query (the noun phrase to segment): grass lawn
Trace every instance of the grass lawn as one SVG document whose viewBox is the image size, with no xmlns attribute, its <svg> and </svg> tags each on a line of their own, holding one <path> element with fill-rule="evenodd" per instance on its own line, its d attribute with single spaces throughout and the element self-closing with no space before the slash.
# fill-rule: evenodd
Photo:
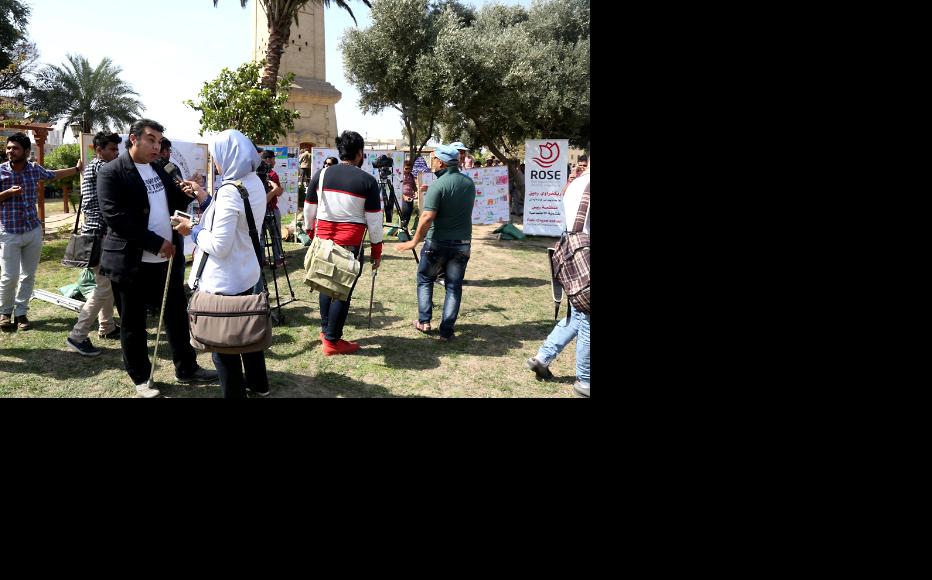
<svg viewBox="0 0 932 580">
<path fill-rule="evenodd" d="M 411 253 L 400 254 L 395 251 L 396 237 L 386 238 L 382 265 L 377 277 L 371 331 L 366 326 L 372 276 L 367 264 L 356 288 L 343 338 L 360 342 L 362 349 L 354 355 L 325 357 L 321 350 L 318 298 L 302 284 L 303 245 L 285 243 L 292 288 L 298 300 L 281 308 L 286 320 L 274 327 L 274 344 L 266 353 L 273 398 L 288 397 L 573 397 L 575 344 L 570 345 L 551 367 L 555 380 L 541 383 L 524 365 L 554 326 L 546 248 L 556 242 L 553 238 L 529 237 L 521 241 L 497 241 L 493 226 L 473 226 L 473 251 L 467 270 L 455 341 L 446 344 L 413 330 L 411 323 L 417 316 L 415 261 Z M 64 340 L 77 318 L 77 313 L 43 301 L 33 300 L 28 313 L 34 329 L 20 333 L 0 333 L 0 397 L 135 397 L 135 390 L 123 369 L 119 343 L 90 337 L 104 354 L 90 359 L 66 350 Z M 67 236 L 44 243 L 36 287 L 54 292 L 76 280 L 79 270 L 60 266 Z M 163 333 L 156 376 L 157 386 L 166 397 L 220 397 L 220 385 L 190 386 L 175 383 L 169 349 Z M 444 288 L 435 285 L 433 329 L 438 328 Z M 155 339 L 156 317 L 149 317 L 149 356 Z M 209 354 L 199 354 L 199 365 L 213 369 Z M 290 298 L 283 278 L 279 279 L 283 298 Z"/>
</svg>

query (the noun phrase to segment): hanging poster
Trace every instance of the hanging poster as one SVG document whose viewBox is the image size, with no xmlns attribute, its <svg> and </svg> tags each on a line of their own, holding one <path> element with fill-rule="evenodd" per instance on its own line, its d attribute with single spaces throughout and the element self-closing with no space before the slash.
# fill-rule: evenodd
<svg viewBox="0 0 932 580">
<path fill-rule="evenodd" d="M 472 179 L 476 188 L 476 196 L 471 221 L 475 225 L 505 223 L 509 221 L 509 190 L 508 169 L 505 165 L 493 167 L 476 167 L 469 169 L 463 169 L 462 173 Z M 428 186 L 436 180 L 435 174 L 427 171 L 419 174 L 416 179 L 418 188 L 424 184 Z M 423 197 L 423 192 L 419 197 L 419 205 Z"/>
<path fill-rule="evenodd" d="M 525 234 L 559 237 L 565 229 L 562 202 L 563 190 L 567 181 L 567 161 L 568 139 L 549 139 L 547 140 L 526 140 L 526 148 L 525 197 L 523 227 Z"/>
</svg>

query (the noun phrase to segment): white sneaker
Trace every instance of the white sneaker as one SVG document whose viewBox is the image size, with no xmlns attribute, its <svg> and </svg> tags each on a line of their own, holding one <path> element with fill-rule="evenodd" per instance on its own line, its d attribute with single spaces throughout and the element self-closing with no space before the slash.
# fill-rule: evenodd
<svg viewBox="0 0 932 580">
<path fill-rule="evenodd" d="M 161 394 L 159 390 L 149 386 L 150 384 L 148 381 L 142 384 L 136 385 L 136 391 L 138 396 L 144 398 L 152 398 L 157 397 Z"/>
</svg>

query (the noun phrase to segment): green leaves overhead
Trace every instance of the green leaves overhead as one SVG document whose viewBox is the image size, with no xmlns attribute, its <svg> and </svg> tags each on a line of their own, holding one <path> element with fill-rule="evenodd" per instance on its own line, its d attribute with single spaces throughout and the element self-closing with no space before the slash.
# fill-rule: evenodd
<svg viewBox="0 0 932 580">
<path fill-rule="evenodd" d="M 369 115 L 391 107 L 401 112 L 406 131 L 413 143 L 439 134 L 445 141 L 460 140 L 475 148 L 485 144 L 499 157 L 517 159 L 526 139 L 567 136 L 576 145 L 586 145 L 589 139 L 590 89 L 590 13 L 588 0 L 546 0 L 535 2 L 530 11 L 521 6 L 487 4 L 477 11 L 451 0 L 379 0 L 372 9 L 373 25 L 365 31 L 349 30 L 341 41 L 347 80 L 356 86 L 361 95 L 359 106 Z"/>
<path fill-rule="evenodd" d="M 234 71 L 224 68 L 215 80 L 204 84 L 198 95 L 198 101 L 186 100 L 184 104 L 201 113 L 200 132 L 201 136 L 206 131 L 222 131 L 228 129 L 237 129 L 256 143 L 272 143 L 295 127 L 294 122 L 301 114 L 285 107 L 294 75 L 289 73 L 285 78 L 279 78 L 275 93 L 260 86 L 260 74 L 265 62 L 247 62 Z"/>
</svg>

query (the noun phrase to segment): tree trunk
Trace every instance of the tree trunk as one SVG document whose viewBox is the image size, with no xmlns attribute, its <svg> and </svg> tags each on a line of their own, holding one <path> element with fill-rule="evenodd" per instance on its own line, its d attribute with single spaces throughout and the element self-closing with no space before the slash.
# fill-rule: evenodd
<svg viewBox="0 0 932 580">
<path fill-rule="evenodd" d="M 266 63 L 260 85 L 264 88 L 269 89 L 274 96 L 277 92 L 277 81 L 281 58 L 290 39 L 290 31 L 293 18 L 289 13 L 289 15 L 280 17 L 278 22 L 272 22 L 270 19 L 268 24 L 269 34 L 269 41 L 266 53 Z"/>
</svg>

